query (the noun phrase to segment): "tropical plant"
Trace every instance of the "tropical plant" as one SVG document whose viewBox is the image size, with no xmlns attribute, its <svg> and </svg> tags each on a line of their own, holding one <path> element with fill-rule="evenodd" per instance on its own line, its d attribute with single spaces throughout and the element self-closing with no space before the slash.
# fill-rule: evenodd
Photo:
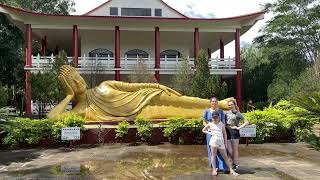
<svg viewBox="0 0 320 180">
<path fill-rule="evenodd" d="M 306 113 L 306 110 L 295 106 L 287 101 L 281 101 L 274 106 L 271 105 L 263 110 L 258 110 L 245 113 L 246 118 L 251 124 L 255 124 L 257 128 L 257 137 L 253 139 L 255 142 L 260 143 L 264 142 L 272 137 L 275 141 L 279 137 L 277 136 L 286 134 L 290 135 L 292 132 L 292 139 L 298 141 L 305 140 L 308 135 L 312 134 L 312 126 L 316 123 L 317 119 L 299 115 L 300 114 Z"/>
<path fill-rule="evenodd" d="M 303 112 L 305 113 L 303 114 L 299 114 L 310 118 L 318 118 L 320 121 L 320 92 L 314 92 L 310 94 L 301 94 L 292 98 L 291 101 L 295 106 L 302 108 L 308 111 Z"/>
<path fill-rule="evenodd" d="M 164 136 L 168 138 L 170 142 L 174 143 L 184 144 L 184 140 L 180 136 L 184 133 L 190 133 L 194 132 L 195 138 L 195 142 L 198 143 L 202 143 L 203 137 L 202 129 L 203 125 L 202 123 L 202 119 L 187 119 L 180 117 L 171 117 L 166 121 L 159 124 L 163 126 L 163 130 Z M 177 143 L 173 139 L 178 139 Z"/>
<path fill-rule="evenodd" d="M 116 130 L 116 137 L 120 138 L 124 138 L 128 133 L 129 127 L 130 124 L 126 121 L 123 121 L 119 123 Z"/>
<path fill-rule="evenodd" d="M 69 113 L 61 116 L 56 120 L 55 120 L 52 126 L 52 136 L 57 142 L 61 141 L 61 130 L 62 128 L 73 127 L 80 127 L 81 132 L 82 131 L 85 130 L 85 129 L 83 125 L 85 124 L 85 119 L 82 117 L 78 115 L 71 113 Z"/>
<path fill-rule="evenodd" d="M 142 139 L 143 140 L 149 143 L 149 141 L 152 135 L 153 131 L 153 127 L 151 122 L 150 121 L 150 120 L 138 117 L 139 118 L 136 118 L 134 122 L 137 127 L 137 135 L 139 135 Z"/>
<path fill-rule="evenodd" d="M 49 139 L 51 136 L 51 127 L 53 123 L 52 121 L 46 119 L 38 120 L 33 120 L 26 118 L 15 118 L 17 119 L 10 120 L 6 122 L 1 124 L 1 129 L 7 133 L 7 134 L 3 141 L 3 143 L 12 147 L 20 145 L 28 145 L 26 144 L 33 145 L 37 144 L 43 139 Z"/>
</svg>

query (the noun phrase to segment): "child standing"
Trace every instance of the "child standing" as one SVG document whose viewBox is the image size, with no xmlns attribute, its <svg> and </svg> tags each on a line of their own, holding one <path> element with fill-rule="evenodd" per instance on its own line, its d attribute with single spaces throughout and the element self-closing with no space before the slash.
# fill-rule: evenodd
<svg viewBox="0 0 320 180">
<path fill-rule="evenodd" d="M 236 176 L 240 174 L 235 172 L 232 168 L 231 164 L 228 159 L 227 156 L 225 148 L 226 148 L 227 136 L 224 124 L 220 121 L 219 115 L 219 111 L 214 111 L 212 114 L 212 122 L 209 122 L 201 131 L 207 134 L 211 134 L 212 136 L 209 143 L 211 150 L 212 156 L 212 162 L 216 162 L 216 156 L 218 149 L 229 169 L 230 173 L 231 174 Z M 212 175 L 217 175 L 216 166 L 215 168 L 215 163 L 212 163 L 213 166 L 212 171 Z"/>
</svg>

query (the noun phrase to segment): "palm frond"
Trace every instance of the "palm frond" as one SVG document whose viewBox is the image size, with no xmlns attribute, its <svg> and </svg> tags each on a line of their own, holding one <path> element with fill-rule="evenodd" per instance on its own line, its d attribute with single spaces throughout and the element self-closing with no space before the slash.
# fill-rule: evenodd
<svg viewBox="0 0 320 180">
<path fill-rule="evenodd" d="M 291 99 L 291 102 L 296 106 L 304 109 L 307 110 L 306 115 L 310 115 L 316 117 L 316 118 L 320 118 L 320 92 L 313 92 L 315 93 L 307 94 L 303 94 L 295 97 Z"/>
</svg>

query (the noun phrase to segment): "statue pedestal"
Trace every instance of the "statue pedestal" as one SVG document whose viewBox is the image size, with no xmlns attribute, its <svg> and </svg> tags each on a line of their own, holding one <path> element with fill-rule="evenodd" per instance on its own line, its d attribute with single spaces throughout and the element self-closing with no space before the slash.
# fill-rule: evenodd
<svg viewBox="0 0 320 180">
<path fill-rule="evenodd" d="M 85 123 L 85 126 L 98 125 L 117 125 L 124 120 L 115 120 L 113 121 L 89 121 Z M 153 119 L 149 121 L 153 124 L 157 124 L 168 120 L 166 119 Z M 134 124 L 134 120 L 128 120 L 127 122 L 132 125 Z"/>
<path fill-rule="evenodd" d="M 119 143 L 123 143 L 140 142 L 141 138 L 137 135 L 137 130 L 135 126 L 134 125 L 134 121 L 129 121 L 130 125 L 128 132 L 128 134 L 125 138 L 119 139 L 121 138 L 116 138 L 116 129 L 119 122 L 115 121 L 105 121 L 101 122 L 89 122 L 84 125 L 84 126 L 87 130 L 83 132 L 82 133 L 81 140 L 76 144 L 88 144 Z M 157 125 L 157 123 L 165 121 L 163 119 L 161 120 L 155 120 L 151 122 L 155 124 L 154 125 L 153 134 L 150 140 L 151 142 L 155 144 L 159 144 L 161 142 L 168 142 L 167 138 L 163 136 L 162 128 Z"/>
</svg>

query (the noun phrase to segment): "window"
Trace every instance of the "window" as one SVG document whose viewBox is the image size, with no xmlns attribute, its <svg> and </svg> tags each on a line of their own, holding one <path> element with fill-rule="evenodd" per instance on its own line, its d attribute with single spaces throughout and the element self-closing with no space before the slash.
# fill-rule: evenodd
<svg viewBox="0 0 320 180">
<path fill-rule="evenodd" d="M 172 58 L 177 58 L 175 57 L 181 58 L 181 53 L 179 51 L 175 50 L 166 50 L 160 53 L 160 58 L 166 58 L 164 57 L 169 58 L 172 60 Z"/>
<path fill-rule="evenodd" d="M 150 55 L 146 52 L 142 50 L 138 49 L 133 49 L 135 50 L 131 50 L 125 53 L 125 55 L 129 58 L 138 58 L 136 57 L 141 58 L 148 58 L 148 55 Z"/>
<path fill-rule="evenodd" d="M 108 57 L 113 57 L 113 52 L 111 52 L 111 51 L 107 49 L 103 49 L 99 48 L 100 49 L 95 49 L 90 52 L 89 53 L 89 57 L 97 57 L 95 56 L 102 57 L 106 57 L 110 56 Z"/>
<path fill-rule="evenodd" d="M 116 7 L 110 7 L 110 15 L 114 16 L 118 16 L 118 8 Z"/>
<path fill-rule="evenodd" d="M 121 16 L 151 16 L 151 8 L 121 8 Z"/>
<path fill-rule="evenodd" d="M 155 9 L 154 12 L 154 16 L 158 16 L 161 17 L 162 15 L 162 9 Z"/>
</svg>

